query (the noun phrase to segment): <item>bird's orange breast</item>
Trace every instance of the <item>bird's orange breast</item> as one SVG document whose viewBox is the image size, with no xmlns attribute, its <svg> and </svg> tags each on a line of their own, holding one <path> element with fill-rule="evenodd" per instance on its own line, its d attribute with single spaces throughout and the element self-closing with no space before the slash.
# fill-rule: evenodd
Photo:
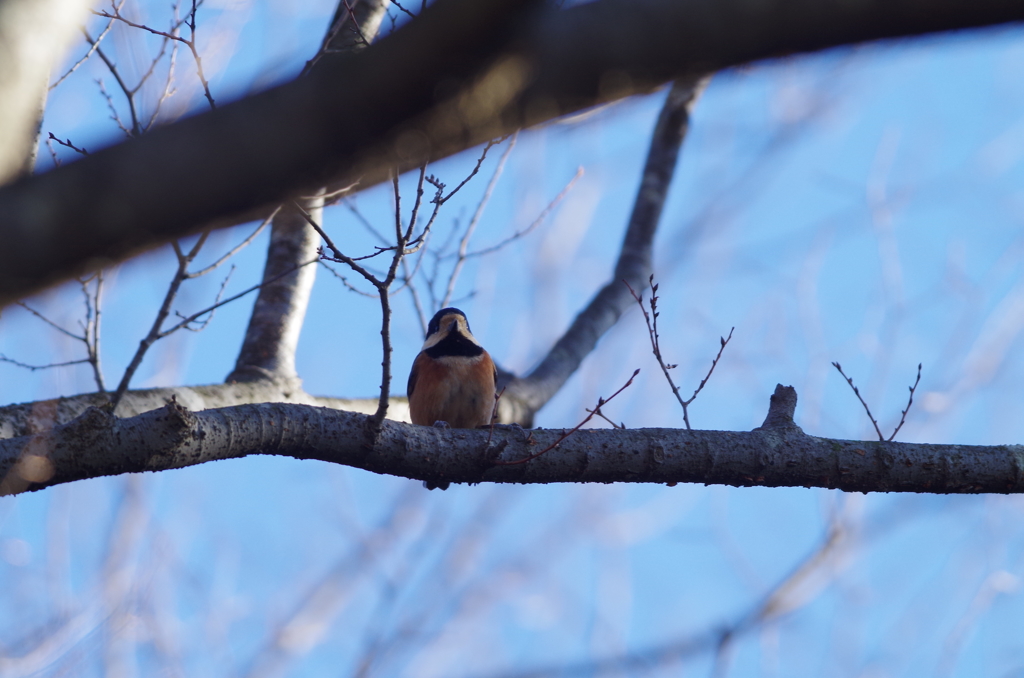
<svg viewBox="0 0 1024 678">
<path fill-rule="evenodd" d="M 413 367 L 415 379 L 410 392 L 409 401 L 412 423 L 422 425 L 431 425 L 437 421 L 444 421 L 454 428 L 473 428 L 490 423 L 495 396 L 494 364 L 485 350 L 481 355 L 470 358 L 462 356 L 447 356 L 434 359 L 422 352 L 417 356 Z"/>
</svg>

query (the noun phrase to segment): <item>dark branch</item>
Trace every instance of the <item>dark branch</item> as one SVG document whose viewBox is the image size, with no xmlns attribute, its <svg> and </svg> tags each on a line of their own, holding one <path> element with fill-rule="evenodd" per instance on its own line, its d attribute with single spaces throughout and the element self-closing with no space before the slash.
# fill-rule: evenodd
<svg viewBox="0 0 1024 678">
<path fill-rule="evenodd" d="M 365 443 L 370 416 L 305 405 L 269 403 L 192 412 L 173 400 L 160 409 L 122 420 L 97 407 L 88 410 L 79 418 L 36 435 L 0 440 L 0 493 L 16 493 L 80 479 L 131 472 L 156 471 L 255 454 L 273 454 L 338 463 L 375 472 L 406 477 L 435 484 L 492 482 L 513 483 L 589 482 L 697 483 L 771 487 L 786 486 L 821 487 L 863 492 L 1024 493 L 1024 445 L 973 446 L 851 441 L 812 437 L 792 426 L 760 428 L 751 432 L 690 431 L 674 429 L 579 430 L 545 455 L 519 465 L 496 465 L 495 461 L 512 461 L 530 456 L 534 447 L 548 447 L 564 436 L 561 430 L 534 430 L 526 441 L 518 430 L 442 429 L 384 421 L 371 449 Z"/>
<path fill-rule="evenodd" d="M 324 184 L 369 186 L 386 179 L 397 166 L 401 171 L 452 154 L 497 136 L 610 100 L 650 90 L 672 78 L 689 77 L 757 59 L 868 40 L 1024 20 L 1024 4 L 1002 0 L 868 0 L 853 3 L 842 0 L 723 0 L 701 4 L 668 0 L 603 0 L 527 16 L 540 3 L 527 0 L 437 0 L 422 14 L 379 43 L 352 56 L 326 54 L 311 75 L 193 117 L 0 190 L 0 306 L 107 261 L 119 260 L 172 238 L 265 215 L 270 206 Z M 537 381 L 562 379 L 554 374 L 537 374 Z M 458 92 L 439 103 L 438 91 Z"/>
</svg>

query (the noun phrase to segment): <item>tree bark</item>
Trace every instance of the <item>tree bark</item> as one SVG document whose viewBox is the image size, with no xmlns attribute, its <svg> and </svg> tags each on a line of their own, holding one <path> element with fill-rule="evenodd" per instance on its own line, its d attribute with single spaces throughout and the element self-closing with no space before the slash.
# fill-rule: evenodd
<svg viewBox="0 0 1024 678">
<path fill-rule="evenodd" d="M 165 406 L 172 399 L 194 411 L 268 402 L 299 403 L 344 410 L 364 414 L 373 414 L 378 406 L 378 398 L 340 398 L 309 395 L 290 380 L 263 379 L 251 382 L 145 389 L 126 392 L 115 412 L 117 416 L 130 417 Z M 108 403 L 108 395 L 99 393 L 91 393 L 34 402 L 17 404 L 0 407 L 0 440 L 39 433 L 74 420 L 91 407 L 105 407 Z M 389 403 L 389 418 L 395 421 L 410 422 L 407 398 L 392 398 Z"/>
<path fill-rule="evenodd" d="M 792 422 L 793 397 L 775 398 L 765 425 L 750 432 L 691 431 L 677 429 L 579 430 L 527 463 L 515 463 L 558 443 L 565 430 L 477 429 L 441 429 L 386 421 L 373 445 L 367 445 L 367 415 L 305 405 L 278 403 L 239 406 L 194 412 L 173 400 L 160 409 L 122 420 L 96 408 L 88 409 L 80 418 L 37 435 L 0 440 L 0 494 L 13 494 L 77 480 L 121 473 L 164 470 L 256 454 L 270 454 L 325 461 L 445 486 L 449 483 L 643 482 L 672 484 L 686 482 L 740 486 L 802 486 L 865 492 L 1016 493 L 1024 491 L 1024 445 L 972 446 L 836 440 L 808 436 Z M 776 396 L 788 390 L 779 385 Z"/>
<path fill-rule="evenodd" d="M 293 206 L 286 204 L 274 216 L 263 279 L 271 281 L 260 288 L 234 369 L 227 377 L 228 382 L 270 379 L 294 383 L 297 388 L 301 388 L 301 381 L 295 367 L 295 353 L 318 267 L 301 265 L 316 258 L 321 239 Z M 312 71 L 322 54 L 351 52 L 364 48 L 375 39 L 387 5 L 384 0 L 342 0 L 338 5 L 319 52 L 308 64 Z M 318 223 L 322 223 L 323 189 L 319 189 L 312 197 L 300 199 L 300 204 Z M 283 275 L 291 269 L 294 273 Z"/>
<path fill-rule="evenodd" d="M 0 100 L 3 104 L 0 108 L 0 185 L 31 172 L 34 164 L 40 124 L 48 90 L 51 69 L 64 54 L 91 3 L 86 0 L 0 0 Z"/>
<path fill-rule="evenodd" d="M 389 172 L 447 156 L 498 135 L 606 101 L 646 91 L 670 79 L 712 71 L 751 60 L 875 39 L 1024 20 L 1024 4 L 1013 0 L 766 0 L 757 3 L 746 0 L 602 0 L 540 15 L 527 0 L 439 0 L 413 22 L 361 54 L 325 59 L 315 74 L 160 129 L 42 175 L 0 189 L 0 307 L 69 276 L 120 260 L 174 237 L 267 214 L 268 206 L 326 183 L 367 187 L 384 179 Z"/>
</svg>

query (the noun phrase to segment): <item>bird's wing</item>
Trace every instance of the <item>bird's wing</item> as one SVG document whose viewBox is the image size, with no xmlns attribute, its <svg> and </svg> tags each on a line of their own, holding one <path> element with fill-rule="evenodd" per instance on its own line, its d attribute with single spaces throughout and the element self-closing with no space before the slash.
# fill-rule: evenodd
<svg viewBox="0 0 1024 678">
<path fill-rule="evenodd" d="M 407 397 L 411 398 L 416 382 L 418 374 L 418 369 L 419 355 L 414 362 L 409 377 L 407 387 Z"/>
</svg>

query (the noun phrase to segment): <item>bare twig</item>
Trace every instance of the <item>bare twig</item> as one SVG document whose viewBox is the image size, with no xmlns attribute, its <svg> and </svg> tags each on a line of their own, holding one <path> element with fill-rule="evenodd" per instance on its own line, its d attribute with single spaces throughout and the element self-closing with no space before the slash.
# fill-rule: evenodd
<svg viewBox="0 0 1024 678">
<path fill-rule="evenodd" d="M 905 423 L 906 416 L 913 402 L 913 397 L 916 389 L 919 384 L 921 378 L 922 364 L 919 362 L 916 378 L 914 384 L 909 387 L 909 397 L 907 406 L 901 413 L 901 418 L 899 423 L 892 434 L 888 439 L 890 441 L 894 440 L 895 436 Z"/>
<path fill-rule="evenodd" d="M 154 105 L 153 110 L 146 124 L 145 129 L 150 129 L 155 123 L 161 111 L 164 102 L 170 98 L 175 92 L 173 88 L 174 77 L 179 43 L 174 42 L 170 53 L 166 77 L 163 90 Z"/>
<path fill-rule="evenodd" d="M 129 136 L 137 136 L 143 132 L 136 110 L 134 96 L 138 88 L 130 88 L 124 80 L 116 66 L 113 62 L 97 44 L 96 52 L 115 79 L 125 96 L 128 104 L 131 121 L 131 130 L 127 129 L 118 116 L 111 97 L 103 87 L 102 80 L 98 81 L 102 93 L 107 100 L 108 106 L 112 109 L 113 119 Z M 87 41 L 93 44 L 93 40 L 85 28 L 83 26 L 82 31 Z"/>
<path fill-rule="evenodd" d="M 331 256 L 321 255 L 321 257 L 329 260 L 346 264 L 354 271 L 362 275 L 365 279 L 376 287 L 378 280 L 374 275 L 360 265 L 353 259 L 344 254 L 334 243 L 322 228 L 304 208 L 297 202 L 293 200 L 293 205 L 303 217 L 317 232 L 331 251 Z"/>
<path fill-rule="evenodd" d="M 220 266 L 233 256 L 252 243 L 273 219 L 280 210 L 282 206 L 278 206 L 271 214 L 267 216 L 253 232 L 241 242 L 230 250 L 224 255 L 208 266 L 195 272 L 188 272 L 187 278 L 196 278 L 204 275 L 214 270 Z"/>
<path fill-rule="evenodd" d="M 22 307 L 36 317 L 63 334 L 73 339 L 80 340 L 84 340 L 84 336 L 77 335 L 62 327 L 31 307 L 26 302 L 16 302 L 18 306 Z"/>
<path fill-rule="evenodd" d="M 297 210 L 322 238 L 331 252 L 330 257 L 320 249 L 321 258 L 347 265 L 374 286 L 381 304 L 382 376 L 377 411 L 370 420 L 370 429 L 374 436 L 379 432 L 387 413 L 390 397 L 392 347 L 390 334 L 391 302 L 392 286 L 398 276 L 398 269 L 405 257 L 420 251 L 427 242 L 441 207 L 477 174 L 490 148 L 501 141 L 493 141 L 488 143 L 469 175 L 451 191 L 445 194 L 446 185 L 435 176 L 426 174 L 427 164 L 420 165 L 408 226 L 403 225 L 400 187 L 398 174 L 392 176 L 395 205 L 394 218 L 394 245 L 376 247 L 376 253 L 355 259 L 342 253 L 320 225 L 301 205 L 293 201 Z M 393 252 L 387 273 L 382 276 L 376 275 L 358 262 L 378 255 L 387 251 Z M 433 206 L 431 213 L 419 234 L 414 237 L 423 203 L 425 182 L 436 189 L 430 202 Z M 406 285 L 410 284 L 411 276 L 407 274 L 405 278 Z M 353 289 L 343 277 L 339 275 L 345 285 Z"/>
<path fill-rule="evenodd" d="M 344 285 L 348 290 L 363 296 L 371 298 L 375 298 L 377 296 L 359 289 L 349 282 L 347 278 L 330 266 L 321 258 L 319 263 Z"/>
<path fill-rule="evenodd" d="M 407 9 L 395 0 L 390 0 L 391 4 L 398 8 L 399 10 L 407 15 L 411 18 L 415 18 L 417 16 Z"/>
<path fill-rule="evenodd" d="M 111 412 L 115 411 L 118 404 L 126 391 L 134 375 L 152 344 L 167 334 L 162 333 L 163 324 L 170 313 L 173 302 L 176 297 L 182 283 L 186 280 L 188 266 L 198 254 L 209 235 L 208 231 L 202 234 L 187 254 L 183 252 L 178 241 L 172 243 L 178 264 L 162 303 L 148 333 L 141 339 L 138 347 L 132 359 L 124 372 L 117 388 L 111 397 L 108 406 Z"/>
<path fill-rule="evenodd" d="M 501 143 L 507 139 L 511 135 L 505 135 L 487 142 L 474 167 L 467 177 L 446 196 L 440 199 L 442 203 L 447 201 L 471 180 L 479 171 L 486 158 L 488 152 L 492 147 Z"/>
<path fill-rule="evenodd" d="M 290 274 L 302 267 L 316 263 L 319 259 L 313 259 L 295 266 L 269 279 L 265 280 L 258 284 L 252 286 L 228 298 L 218 302 L 186 317 L 183 317 L 182 321 L 168 329 L 160 333 L 158 338 L 162 338 L 178 330 L 195 321 L 204 315 L 212 312 L 218 308 L 234 301 L 280 278 Z"/>
<path fill-rule="evenodd" d="M 503 394 L 504 394 L 505 389 L 504 387 L 494 395 L 494 404 L 492 410 L 492 415 L 490 419 L 489 430 L 486 447 L 489 447 L 492 439 L 494 427 L 497 417 L 498 405 Z"/>
<path fill-rule="evenodd" d="M 25 363 L 9 358 L 3 354 L 0 354 L 0 362 L 11 364 L 32 371 L 82 364 L 90 362 L 88 358 L 81 359 L 57 363 L 52 363 L 40 365 L 34 365 Z"/>
<path fill-rule="evenodd" d="M 343 203 L 357 219 L 362 226 L 370 233 L 382 243 L 387 243 L 387 239 L 363 214 L 356 204 L 354 199 L 346 198 Z"/>
<path fill-rule="evenodd" d="M 562 442 L 589 422 L 603 406 L 609 402 L 624 390 L 631 385 L 634 379 L 639 373 L 641 369 L 637 368 L 627 382 L 615 392 L 607 398 L 599 398 L 597 405 L 593 410 L 587 409 L 588 415 L 576 427 L 565 433 L 552 444 L 539 452 L 522 459 L 508 462 L 498 461 L 491 462 L 495 465 L 507 466 L 520 464 L 528 462 L 556 448 Z"/>
<path fill-rule="evenodd" d="M 146 25 L 133 22 L 121 15 L 118 7 L 112 4 L 112 14 L 104 10 L 92 11 L 95 15 L 122 22 L 131 27 L 143 30 L 166 39 L 176 41 L 187 46 L 190 50 L 196 63 L 197 75 L 203 87 L 204 93 L 211 109 L 215 109 L 216 105 L 203 70 L 201 57 L 198 52 L 195 45 L 196 24 L 195 15 L 200 4 L 193 0 L 191 10 L 184 22 L 190 28 L 190 38 L 187 39 L 177 34 L 177 28 L 180 23 L 172 28 L 170 32 L 157 30 Z M 101 58 L 107 59 L 100 53 Z"/>
<path fill-rule="evenodd" d="M 48 135 L 49 139 L 56 141 L 60 145 L 71 149 L 82 155 L 88 155 L 88 151 L 83 147 L 75 146 L 69 139 L 65 140 L 58 139 L 51 131 Z"/>
<path fill-rule="evenodd" d="M 105 393 L 105 386 L 102 374 L 100 355 L 100 333 L 101 301 L 103 285 L 103 275 L 102 270 L 87 278 L 79 279 L 79 284 L 84 298 L 85 318 L 79 322 L 83 334 L 76 334 L 56 323 L 23 302 L 17 302 L 21 307 L 56 330 L 68 337 L 84 344 L 86 351 L 86 357 L 82 359 L 41 365 L 35 365 L 16 360 L 0 354 L 0 362 L 4 362 L 33 371 L 79 364 L 90 364 L 99 393 Z M 91 291 L 89 285 L 95 283 Z"/>
<path fill-rule="evenodd" d="M 342 0 L 342 1 L 348 12 L 349 18 L 360 41 L 364 46 L 368 46 L 369 42 L 363 33 L 359 25 L 352 7 L 349 0 Z"/>
<path fill-rule="evenodd" d="M 918 364 L 917 376 L 913 385 L 909 387 L 910 394 L 907 407 L 901 411 L 901 417 L 900 421 L 889 438 L 885 438 L 880 429 L 878 423 L 873 416 L 869 407 L 861 395 L 852 378 L 847 376 L 838 362 L 831 363 L 840 373 L 850 386 L 862 405 L 878 436 L 880 441 L 892 441 L 905 422 L 906 416 L 913 402 L 914 393 L 920 381 L 921 376 L 922 364 Z"/>
<path fill-rule="evenodd" d="M 625 424 L 621 422 L 617 424 L 612 420 L 605 415 L 604 415 L 599 406 L 593 410 L 587 409 L 586 411 L 591 413 L 603 419 L 613 427 L 613 428 L 621 430 L 625 430 L 626 428 Z"/>
<path fill-rule="evenodd" d="M 133 136 L 132 130 L 127 127 L 120 118 L 119 114 L 111 96 L 106 89 L 102 78 L 98 78 L 96 82 L 99 88 L 101 95 L 105 98 L 108 108 L 111 113 L 111 118 L 124 133 L 130 138 Z"/>
<path fill-rule="evenodd" d="M 677 364 L 666 364 L 663 358 L 660 347 L 660 339 L 657 326 L 657 319 L 660 314 L 657 310 L 657 292 L 659 285 L 654 283 L 653 273 L 648 280 L 652 293 L 649 301 L 650 309 L 650 315 L 643 305 L 642 297 L 635 292 L 625 279 L 623 282 L 641 309 L 648 329 L 653 352 L 673 393 L 682 407 L 684 420 L 687 430 L 692 430 L 688 417 L 688 406 L 693 402 L 709 380 L 722 355 L 724 349 L 730 340 L 735 328 L 731 328 L 728 337 L 720 337 L 720 348 L 708 372 L 689 399 L 684 400 L 679 392 L 679 388 L 674 382 L 669 371 L 677 367 Z"/>
<path fill-rule="evenodd" d="M 224 300 L 219 300 L 228 281 L 223 282 L 217 296 L 217 302 L 203 310 L 186 317 L 178 314 L 183 320 L 167 329 L 163 329 L 163 325 L 171 311 L 171 307 L 183 282 L 199 276 L 188 271 L 189 267 L 196 258 L 209 237 L 210 231 L 202 233 L 188 252 L 183 251 L 178 241 L 171 242 L 178 264 L 162 303 L 147 335 L 141 340 L 138 348 L 122 377 L 117 389 L 111 397 L 108 406 L 113 412 L 122 398 L 147 351 L 157 341 L 183 328 L 194 329 L 202 329 L 210 320 L 204 321 L 201 328 L 190 328 L 191 323 L 214 310 L 243 296 L 282 276 L 292 272 L 303 265 L 316 262 L 312 260 L 284 272 L 280 275 L 253 286 L 244 291 Z M 204 268 L 202 274 L 214 270 L 218 264 Z M 234 251 L 241 249 L 237 246 Z"/>
<path fill-rule="evenodd" d="M 81 323 L 83 330 L 83 339 L 87 352 L 87 361 L 92 367 L 97 388 L 100 393 L 106 392 L 104 379 L 102 373 L 100 344 L 101 312 L 101 302 L 104 278 L 103 271 L 99 270 L 93 277 L 79 280 L 86 309 L 86 317 L 85 322 Z M 92 293 L 89 289 L 89 283 L 95 279 L 95 283 Z"/>
<path fill-rule="evenodd" d="M 710 378 L 722 355 L 726 346 L 731 339 L 735 327 L 731 327 L 728 336 L 724 337 L 720 337 L 720 349 L 713 360 L 708 372 L 699 384 L 699 385 L 690 398 L 686 401 L 687 405 L 693 402 L 699 393 L 704 387 Z"/>
<path fill-rule="evenodd" d="M 854 384 L 853 380 L 844 373 L 839 363 L 834 361 L 832 364 L 840 373 L 850 386 L 865 410 L 869 419 L 873 425 L 880 441 L 884 441 L 885 438 L 881 432 L 878 424 L 871 412 L 869 407 L 859 392 L 859 390 Z"/>
<path fill-rule="evenodd" d="M 547 205 L 530 225 L 494 245 L 465 254 L 466 258 L 478 257 L 497 252 L 518 239 L 528 235 L 544 222 L 551 213 L 567 195 L 574 185 L 584 174 L 583 168 L 579 167 L 574 175 L 565 186 Z"/>
<path fill-rule="evenodd" d="M 498 182 L 507 161 L 516 144 L 518 137 L 518 133 L 513 137 L 500 158 L 479 202 L 461 238 L 457 252 L 457 258 L 450 273 L 445 294 L 438 307 L 447 307 L 450 303 L 456 283 L 466 260 L 469 243 Z"/>
<path fill-rule="evenodd" d="M 215 298 L 215 302 L 208 310 L 204 311 L 193 317 L 191 316 L 187 317 L 176 311 L 176 315 L 183 320 L 189 320 L 185 324 L 181 325 L 181 329 L 183 329 L 194 332 L 199 332 L 205 329 L 214 316 L 214 312 L 221 304 L 221 299 L 228 283 L 236 267 L 233 264 L 221 284 L 217 294 Z M 187 323 L 194 321 L 200 316 L 208 312 L 208 317 L 201 322 L 198 327 L 192 327 Z"/>
<path fill-rule="evenodd" d="M 48 88 L 52 91 L 74 72 L 93 55 L 99 46 L 100 42 L 104 39 L 111 29 L 114 24 L 114 20 L 110 20 L 94 41 L 90 41 L 90 49 Z M 123 6 L 124 0 L 117 7 Z"/>
</svg>

